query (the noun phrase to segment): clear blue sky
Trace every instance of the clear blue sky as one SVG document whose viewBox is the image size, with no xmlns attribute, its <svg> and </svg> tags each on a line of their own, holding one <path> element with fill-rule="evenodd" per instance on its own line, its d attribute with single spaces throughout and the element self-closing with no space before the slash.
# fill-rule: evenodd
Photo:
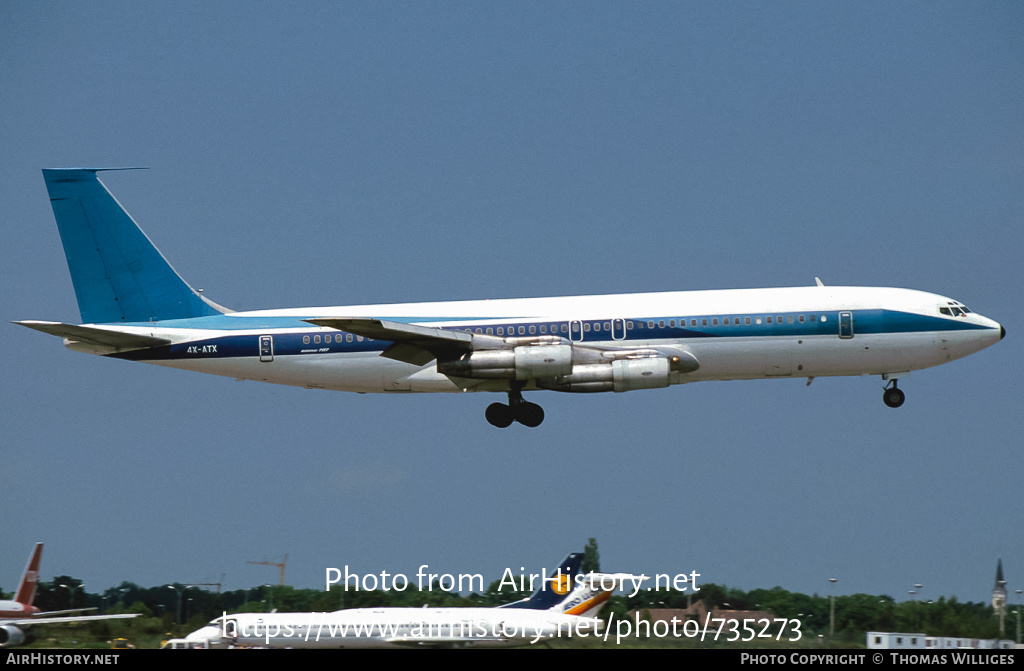
<svg viewBox="0 0 1024 671">
<path fill-rule="evenodd" d="M 884 407 L 878 378 L 705 383 L 662 390 L 600 395 L 534 394 L 548 413 L 542 428 L 495 430 L 482 419 L 490 395 L 367 396 L 263 385 L 72 353 L 55 338 L 12 325 L 3 326 L 0 587 L 12 590 L 34 541 L 46 541 L 42 574 L 73 574 L 95 593 L 126 579 L 143 585 L 224 580 L 230 590 L 278 580 L 275 569 L 245 563 L 288 555 L 288 583 L 320 588 L 326 566 L 413 574 L 418 567 L 499 577 L 504 566 L 539 571 L 595 536 L 608 571 L 701 574 L 701 582 L 825 593 L 833 576 L 839 593 L 886 593 L 901 599 L 918 582 L 924 598 L 987 600 L 1000 556 L 1011 591 L 1024 585 L 1021 435 L 1024 213 L 1024 7 L 1019 2 L 695 3 L 4 2 L 0 7 L 0 201 L 5 237 L 0 253 L 3 319 L 80 319 L 40 171 L 45 166 L 149 166 L 146 172 L 107 173 L 103 179 L 185 279 L 234 309 L 691 289 L 835 284 L 901 286 L 948 294 L 1007 327 L 1007 338 L 986 352 L 902 380 L 908 401 L 898 412 Z"/>
</svg>

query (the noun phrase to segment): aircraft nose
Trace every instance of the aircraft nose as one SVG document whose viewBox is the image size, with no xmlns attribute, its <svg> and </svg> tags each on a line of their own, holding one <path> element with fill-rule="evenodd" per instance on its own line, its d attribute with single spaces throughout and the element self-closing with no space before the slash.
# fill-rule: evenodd
<svg viewBox="0 0 1024 671">
<path fill-rule="evenodd" d="M 1001 324 L 1000 326 L 1000 340 L 1001 340 L 1006 337 L 1005 336 L 1006 332 L 1005 333 L 1005 329 Z"/>
</svg>

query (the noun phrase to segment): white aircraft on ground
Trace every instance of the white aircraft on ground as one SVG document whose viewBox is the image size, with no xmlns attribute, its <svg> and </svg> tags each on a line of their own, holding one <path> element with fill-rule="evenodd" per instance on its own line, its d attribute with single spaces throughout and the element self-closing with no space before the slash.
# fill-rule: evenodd
<svg viewBox="0 0 1024 671">
<path fill-rule="evenodd" d="M 133 618 L 138 614 L 97 615 L 69 617 L 73 614 L 96 609 L 86 608 L 41 612 L 33 603 L 37 589 L 43 543 L 37 543 L 31 554 L 23 576 L 13 600 L 0 600 L 0 648 L 13 647 L 27 642 L 30 638 L 29 629 L 38 625 L 69 624 L 87 621 Z"/>
<path fill-rule="evenodd" d="M 647 577 L 624 574 L 578 573 L 583 554 L 575 553 L 568 556 L 530 598 L 493 608 L 361 608 L 318 613 L 249 613 L 225 614 L 187 636 L 185 641 L 219 647 L 232 645 L 284 648 L 477 647 L 502 647 L 527 645 L 559 637 L 591 637 L 599 635 L 603 624 L 595 615 L 624 580 Z"/>
<path fill-rule="evenodd" d="M 902 405 L 905 397 L 896 380 L 912 371 L 952 361 L 992 345 L 1006 335 L 1001 325 L 944 296 L 907 289 L 816 286 L 809 287 L 675 292 L 286 309 L 234 312 L 209 300 L 180 277 L 96 176 L 101 169 L 43 169 L 84 325 L 44 321 L 20 321 L 15 323 L 63 338 L 69 350 L 269 383 L 364 393 L 455 392 L 485 391 L 507 393 L 509 403 L 492 403 L 485 413 L 490 424 L 505 428 L 515 421 L 534 428 L 544 420 L 542 407 L 524 400 L 523 391 L 600 392 L 661 388 L 696 381 L 833 376 L 880 375 L 885 383 L 883 401 L 892 408 Z"/>
</svg>

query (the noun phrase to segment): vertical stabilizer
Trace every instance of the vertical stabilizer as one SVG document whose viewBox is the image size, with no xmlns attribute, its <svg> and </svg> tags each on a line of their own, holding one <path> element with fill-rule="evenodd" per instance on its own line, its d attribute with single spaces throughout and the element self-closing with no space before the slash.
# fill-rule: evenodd
<svg viewBox="0 0 1024 671">
<path fill-rule="evenodd" d="M 44 169 L 43 174 L 63 244 L 83 323 L 141 322 L 215 315 L 225 310 L 200 296 L 174 270 L 130 216 L 99 180 L 96 173 L 103 169 L 80 168 L 76 169 Z"/>
<path fill-rule="evenodd" d="M 39 569 L 43 547 L 43 543 L 37 543 L 34 548 L 29 560 L 15 596 L 15 601 L 26 606 L 31 606 L 35 596 L 39 577 Z"/>
<path fill-rule="evenodd" d="M 583 559 L 583 553 L 572 553 L 563 560 L 560 565 L 544 582 L 540 588 L 531 597 L 515 602 L 501 606 L 501 608 L 517 608 L 543 610 L 551 609 L 563 602 L 573 590 L 574 577 L 578 575 Z"/>
</svg>

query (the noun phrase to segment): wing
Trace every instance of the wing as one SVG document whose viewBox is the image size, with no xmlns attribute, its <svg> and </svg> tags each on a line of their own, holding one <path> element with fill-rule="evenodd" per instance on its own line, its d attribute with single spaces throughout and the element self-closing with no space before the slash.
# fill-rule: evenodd
<svg viewBox="0 0 1024 671">
<path fill-rule="evenodd" d="M 465 332 L 370 318 L 325 318 L 303 320 L 310 323 L 384 341 L 394 343 L 382 352 L 382 356 L 416 365 L 423 365 L 433 360 L 454 360 L 469 352 L 480 349 L 501 349 L 504 345 L 504 338 Z"/>
<path fill-rule="evenodd" d="M 393 343 L 382 352 L 382 356 L 420 366 L 436 359 L 439 372 L 452 378 L 536 380 L 539 387 L 560 391 L 621 391 L 669 386 L 669 374 L 693 372 L 700 367 L 699 362 L 685 347 L 672 345 L 649 347 L 620 347 L 579 343 L 554 335 L 542 335 L 523 337 L 503 337 L 473 333 L 468 330 L 447 329 L 371 318 L 320 318 L 304 320 L 311 323 Z"/>
<path fill-rule="evenodd" d="M 102 615 L 67 617 L 40 617 L 10 620 L 6 619 L 2 621 L 2 625 L 12 625 L 23 628 L 43 624 L 66 624 L 82 622 L 115 619 L 126 619 L 138 617 L 140 614 L 116 614 L 114 615 Z"/>
</svg>

